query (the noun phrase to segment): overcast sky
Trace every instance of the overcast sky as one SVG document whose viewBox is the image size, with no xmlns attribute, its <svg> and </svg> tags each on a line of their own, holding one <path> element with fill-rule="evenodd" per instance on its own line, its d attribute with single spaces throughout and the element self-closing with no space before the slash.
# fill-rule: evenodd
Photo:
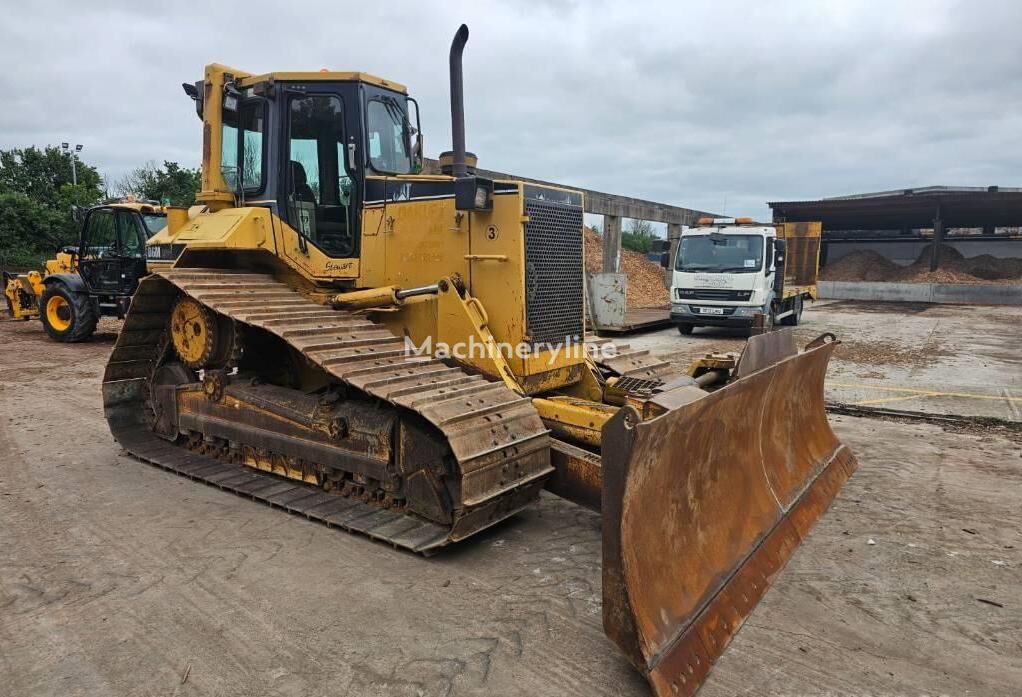
<svg viewBox="0 0 1022 697">
<path fill-rule="evenodd" d="M 759 2 L 585 2 L 526 0 L 498 5 L 486 3 L 267 1 L 221 3 L 135 0 L 131 2 L 34 0 L 6 13 L 0 31 L 0 148 L 81 142 L 85 159 L 113 181 L 141 162 L 171 160 L 198 166 L 202 128 L 179 84 L 201 79 L 204 64 L 219 61 L 252 72 L 312 69 L 362 70 L 405 83 L 421 105 L 427 154 L 434 156 L 450 143 L 447 50 L 458 23 L 467 22 L 472 33 L 466 52 L 467 141 L 483 167 L 732 215 L 768 216 L 766 201 L 800 199 L 927 185 L 1022 186 L 1022 2 Z"/>
</svg>

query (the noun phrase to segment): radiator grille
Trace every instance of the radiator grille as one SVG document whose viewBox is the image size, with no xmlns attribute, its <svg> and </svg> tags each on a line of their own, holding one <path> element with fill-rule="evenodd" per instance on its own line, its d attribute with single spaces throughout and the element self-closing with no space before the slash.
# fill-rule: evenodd
<svg viewBox="0 0 1022 697">
<path fill-rule="evenodd" d="M 677 299 L 711 300 L 728 301 L 749 301 L 752 295 L 752 290 L 708 289 L 710 288 L 693 289 L 679 288 L 676 292 Z"/>
<path fill-rule="evenodd" d="M 583 212 L 580 199 L 577 205 L 532 197 L 526 195 L 524 208 L 529 220 L 525 225 L 526 321 L 527 333 L 533 343 L 548 342 L 554 344 L 568 341 L 580 341 L 583 334 L 583 280 L 582 235 Z"/>
</svg>

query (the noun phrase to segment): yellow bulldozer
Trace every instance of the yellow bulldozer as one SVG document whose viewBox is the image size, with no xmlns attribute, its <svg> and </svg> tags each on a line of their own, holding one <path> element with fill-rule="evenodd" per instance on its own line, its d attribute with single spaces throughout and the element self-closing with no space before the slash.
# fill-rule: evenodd
<svg viewBox="0 0 1022 697">
<path fill-rule="evenodd" d="M 203 122 L 201 213 L 168 209 L 168 257 L 177 261 L 141 280 L 105 372 L 102 396 L 114 438 L 132 455 L 173 472 L 413 552 L 431 554 L 505 520 L 535 502 L 543 488 L 601 512 L 603 524 L 603 621 L 606 632 L 659 695 L 691 694 L 856 465 L 827 423 L 822 384 L 835 341 L 828 334 L 798 352 L 790 329 L 754 337 L 741 356 L 710 356 L 681 371 L 643 351 L 619 351 L 586 342 L 583 289 L 583 200 L 574 190 L 480 177 L 465 146 L 461 56 L 469 31 L 461 26 L 450 49 L 453 150 L 443 156 L 444 174 L 422 175 L 418 107 L 403 85 L 364 73 L 326 71 L 253 74 L 214 63 L 206 67 L 203 81 L 183 85 Z"/>
<path fill-rule="evenodd" d="M 76 342 L 88 339 L 93 334 L 100 316 L 123 317 L 140 278 L 147 272 L 146 245 L 148 239 L 166 226 L 162 206 L 132 199 L 95 206 L 84 211 L 77 246 L 65 246 L 51 259 L 46 261 L 42 271 L 33 270 L 23 274 L 3 273 L 4 296 L 12 319 L 40 319 L 47 334 L 56 341 Z"/>
</svg>

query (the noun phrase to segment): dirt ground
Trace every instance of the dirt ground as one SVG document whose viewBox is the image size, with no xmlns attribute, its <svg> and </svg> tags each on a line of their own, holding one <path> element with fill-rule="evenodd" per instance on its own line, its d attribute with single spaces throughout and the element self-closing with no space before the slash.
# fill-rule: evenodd
<svg viewBox="0 0 1022 697">
<path fill-rule="evenodd" d="M 107 430 L 100 407 L 99 382 L 112 334 L 75 347 L 49 342 L 37 324 L 0 322 L 0 695 L 387 695 L 435 697 L 458 695 L 648 695 L 647 688 L 602 633 L 600 613 L 600 534 L 598 516 L 551 496 L 506 524 L 448 553 L 424 559 L 324 527 L 137 462 L 121 453 Z M 947 432 L 934 425 L 834 416 L 835 430 L 857 453 L 861 466 L 743 628 L 700 692 L 700 696 L 1016 696 L 1022 687 L 1022 447 L 1018 431 Z"/>
<path fill-rule="evenodd" d="M 871 407 L 994 418 L 1022 423 L 1022 355 L 1019 351 L 1019 327 L 1022 322 L 1022 306 L 943 305 L 919 303 L 872 303 L 852 301 L 819 301 L 806 307 L 800 326 L 795 329 L 796 344 L 803 345 L 824 332 L 833 332 L 840 341 L 828 372 L 826 397 L 831 401 Z M 648 349 L 684 368 L 692 360 L 710 352 L 739 352 L 746 341 L 737 329 L 702 327 L 690 336 L 681 336 L 672 328 L 617 339 L 636 348 Z"/>
</svg>

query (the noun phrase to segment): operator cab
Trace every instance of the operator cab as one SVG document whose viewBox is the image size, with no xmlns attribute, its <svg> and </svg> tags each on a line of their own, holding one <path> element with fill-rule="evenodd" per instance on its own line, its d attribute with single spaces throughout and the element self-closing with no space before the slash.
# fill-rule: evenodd
<svg viewBox="0 0 1022 697">
<path fill-rule="evenodd" d="M 139 280 L 146 272 L 145 244 L 154 226 L 158 229 L 164 226 L 166 218 L 152 207 L 143 210 L 137 205 L 110 204 L 93 207 L 86 212 L 77 253 L 77 264 L 79 272 L 89 291 L 97 295 L 130 296 L 136 288 Z"/>
<path fill-rule="evenodd" d="M 238 205 L 266 205 L 302 236 L 299 245 L 312 244 L 330 258 L 358 257 L 361 214 L 367 177 L 391 177 L 421 172 L 421 140 L 418 136 L 418 106 L 414 110 L 415 126 L 409 117 L 409 107 L 416 102 L 408 97 L 403 86 L 362 73 L 320 72 L 316 73 L 277 73 L 255 76 L 225 72 L 221 105 L 220 172 L 227 189 L 234 193 Z M 203 83 L 184 85 L 185 91 L 196 100 L 198 113 L 203 116 Z"/>
</svg>

